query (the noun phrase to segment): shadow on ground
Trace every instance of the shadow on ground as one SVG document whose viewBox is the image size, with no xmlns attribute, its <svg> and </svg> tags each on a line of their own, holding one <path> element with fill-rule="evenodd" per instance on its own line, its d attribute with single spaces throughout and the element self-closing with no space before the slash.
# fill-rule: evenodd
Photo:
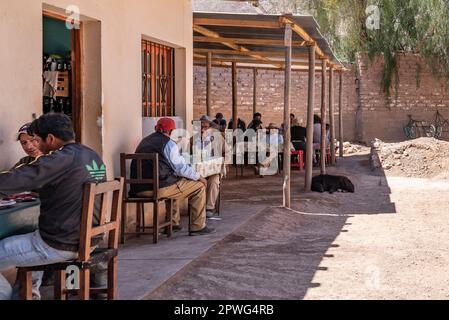
<svg viewBox="0 0 449 320">
<path fill-rule="evenodd" d="M 253 171 L 247 170 L 243 177 L 231 177 L 225 181 L 225 190 L 223 196 L 224 206 L 233 203 L 244 203 L 248 206 L 265 205 L 264 209 L 235 231 L 187 266 L 149 295 L 145 299 L 296 299 L 303 299 L 309 289 L 321 285 L 312 281 L 317 271 L 326 271 L 325 260 L 334 258 L 328 251 L 337 246 L 336 239 L 345 229 L 348 217 L 361 214 L 395 214 L 395 206 L 390 199 L 391 192 L 384 173 L 380 171 L 374 172 L 370 170 L 367 153 L 346 158 L 340 161 L 337 166 L 329 169 L 330 174 L 347 175 L 354 183 L 357 189 L 354 194 L 324 194 L 304 192 L 304 174 L 296 171 L 292 177 L 292 210 L 280 208 L 282 201 L 282 180 L 279 176 L 260 178 L 255 177 Z"/>
</svg>

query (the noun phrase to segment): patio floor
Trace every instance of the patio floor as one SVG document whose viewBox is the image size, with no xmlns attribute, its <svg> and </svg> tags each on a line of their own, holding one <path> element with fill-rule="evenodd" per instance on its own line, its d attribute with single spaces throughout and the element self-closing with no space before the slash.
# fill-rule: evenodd
<svg viewBox="0 0 449 320">
<path fill-rule="evenodd" d="M 223 184 L 221 211 L 222 221 L 208 221 L 208 225 L 216 228 L 217 232 L 211 235 L 205 236 L 189 237 L 186 230 L 187 218 L 183 217 L 184 230 L 175 234 L 170 240 L 163 236 L 157 245 L 152 244 L 151 235 L 127 241 L 125 245 L 120 247 L 118 276 L 119 282 L 119 298 L 126 300 L 143 299 L 190 264 L 213 248 L 222 241 L 242 227 L 248 224 L 250 219 L 261 213 L 269 207 L 282 205 L 282 179 L 280 175 L 261 178 L 254 175 L 254 171 L 250 168 L 245 168 L 243 177 L 236 177 L 234 168 L 232 168 Z M 304 185 L 303 172 L 293 171 L 292 176 L 292 188 Z M 300 199 L 293 196 L 292 201 Z"/>
</svg>

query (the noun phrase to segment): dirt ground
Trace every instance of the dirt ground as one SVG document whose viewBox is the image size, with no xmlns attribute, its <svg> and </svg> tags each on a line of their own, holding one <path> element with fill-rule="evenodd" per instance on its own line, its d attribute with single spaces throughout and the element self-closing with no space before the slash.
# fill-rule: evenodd
<svg viewBox="0 0 449 320">
<path fill-rule="evenodd" d="M 293 203 L 292 211 L 280 208 L 282 198 L 281 177 L 254 178 L 249 172 L 245 178 L 226 180 L 223 205 L 230 202 L 245 203 L 249 206 L 263 203 L 267 206 L 248 222 L 186 267 L 146 298 L 153 299 L 449 299 L 449 284 L 447 244 L 449 240 L 449 227 L 447 215 L 449 211 L 449 180 L 423 179 L 385 174 L 383 170 L 371 171 L 369 163 L 369 150 L 365 148 L 360 152 L 349 155 L 328 172 L 347 175 L 356 186 L 355 194 L 323 194 L 303 192 L 303 173 L 295 173 L 292 181 Z"/>
<path fill-rule="evenodd" d="M 449 142 L 435 139 L 436 138 L 420 138 L 399 143 L 385 143 L 379 140 L 375 142 L 378 154 L 384 170 L 390 175 L 424 178 L 449 179 L 449 160 L 447 156 L 449 153 Z"/>
</svg>

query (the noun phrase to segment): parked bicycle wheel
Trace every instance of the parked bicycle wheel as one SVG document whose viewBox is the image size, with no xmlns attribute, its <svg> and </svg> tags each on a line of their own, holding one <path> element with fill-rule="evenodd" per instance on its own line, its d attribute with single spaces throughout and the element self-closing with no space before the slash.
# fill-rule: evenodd
<svg viewBox="0 0 449 320">
<path fill-rule="evenodd" d="M 430 130 L 432 133 L 431 137 L 433 137 L 437 139 L 440 139 L 443 135 L 443 127 L 441 126 L 432 124 L 431 126 L 430 124 Z"/>
<path fill-rule="evenodd" d="M 405 126 L 404 128 L 404 132 L 407 138 L 410 139 L 415 139 L 416 137 L 416 130 L 415 126 Z"/>
<path fill-rule="evenodd" d="M 434 125 L 432 124 L 426 128 L 426 135 L 428 138 L 432 138 L 435 137 L 436 131 L 436 129 Z"/>
</svg>

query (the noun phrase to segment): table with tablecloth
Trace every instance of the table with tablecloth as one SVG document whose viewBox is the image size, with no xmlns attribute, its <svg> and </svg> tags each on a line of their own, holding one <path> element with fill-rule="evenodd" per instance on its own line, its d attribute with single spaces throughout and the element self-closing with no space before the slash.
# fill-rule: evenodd
<svg viewBox="0 0 449 320">
<path fill-rule="evenodd" d="M 19 203 L 15 204 L 12 208 L 0 210 L 0 240 L 11 236 L 24 234 L 32 232 L 36 230 L 38 226 L 38 220 L 40 212 L 40 201 L 35 201 L 33 202 L 27 202 Z"/>
</svg>

